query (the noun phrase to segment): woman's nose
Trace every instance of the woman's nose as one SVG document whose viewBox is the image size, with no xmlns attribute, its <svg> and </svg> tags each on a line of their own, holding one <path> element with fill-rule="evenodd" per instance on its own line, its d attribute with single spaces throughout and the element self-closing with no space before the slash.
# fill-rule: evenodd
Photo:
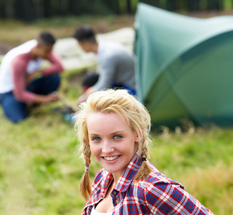
<svg viewBox="0 0 233 215">
<path fill-rule="evenodd" d="M 104 140 L 102 148 L 102 152 L 105 153 L 110 153 L 114 151 L 113 144 L 112 146 L 111 141 L 107 140 Z"/>
</svg>

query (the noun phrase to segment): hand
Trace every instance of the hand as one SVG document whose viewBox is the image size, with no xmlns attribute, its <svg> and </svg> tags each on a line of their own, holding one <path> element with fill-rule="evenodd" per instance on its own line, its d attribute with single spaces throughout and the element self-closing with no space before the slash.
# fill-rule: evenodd
<svg viewBox="0 0 233 215">
<path fill-rule="evenodd" d="M 77 106 L 79 106 L 81 103 L 86 101 L 86 96 L 87 95 L 83 94 L 78 98 L 77 102 Z"/>
<path fill-rule="evenodd" d="M 93 87 L 91 87 L 83 93 L 78 99 L 77 101 L 77 105 L 78 107 L 81 103 L 86 101 L 89 95 L 95 91 Z"/>
<path fill-rule="evenodd" d="M 46 104 L 58 101 L 60 99 L 58 95 L 59 94 L 52 93 L 50 94 L 46 96 L 45 95 L 45 99 L 43 103 Z"/>
<path fill-rule="evenodd" d="M 42 69 L 38 70 L 37 70 L 32 73 L 28 74 L 27 73 L 26 80 L 26 84 L 29 85 L 37 74 L 42 73 Z"/>
</svg>

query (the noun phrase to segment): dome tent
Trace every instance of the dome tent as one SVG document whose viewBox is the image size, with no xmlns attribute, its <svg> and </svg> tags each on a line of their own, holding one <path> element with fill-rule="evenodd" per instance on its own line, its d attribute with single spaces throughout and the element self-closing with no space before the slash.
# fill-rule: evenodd
<svg viewBox="0 0 233 215">
<path fill-rule="evenodd" d="M 204 19 L 187 17 L 141 3 L 138 5 L 135 24 L 136 37 L 135 44 L 137 90 L 139 99 L 144 103 L 151 115 L 153 124 L 156 125 L 174 126 L 180 124 L 180 119 L 184 118 L 191 119 L 196 125 L 203 125 L 211 123 L 221 126 L 228 126 L 233 125 L 233 16 L 227 16 Z"/>
</svg>

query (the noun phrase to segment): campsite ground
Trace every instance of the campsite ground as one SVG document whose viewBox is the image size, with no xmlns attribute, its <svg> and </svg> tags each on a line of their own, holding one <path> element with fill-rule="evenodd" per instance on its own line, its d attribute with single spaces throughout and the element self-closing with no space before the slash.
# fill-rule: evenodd
<svg viewBox="0 0 233 215">
<path fill-rule="evenodd" d="M 69 215 L 80 214 L 85 202 L 79 192 L 79 180 L 85 168 L 77 150 L 77 142 L 76 133 L 72 125 L 64 120 L 61 116 L 53 113 L 52 109 L 60 104 L 59 102 L 48 106 L 42 106 L 35 110 L 30 118 L 16 126 L 1 117 L 0 124 L 0 214 L 25 215 L 37 215 L 41 214 L 52 215 L 65 214 Z M 208 131 L 201 128 L 188 127 L 184 133 L 176 132 L 170 132 L 165 128 L 161 134 L 152 134 L 152 143 L 150 147 L 150 160 L 161 172 L 185 185 L 186 189 L 216 214 L 233 214 L 233 207 L 232 203 L 233 195 L 233 128 L 225 129 L 214 127 Z M 34 37 L 41 29 L 50 28 L 59 38 L 72 35 L 74 27 L 84 22 L 92 24 L 101 31 L 115 30 L 121 27 L 128 27 L 133 26 L 133 17 L 112 17 L 101 19 L 86 17 L 78 19 L 78 24 L 71 18 L 61 22 L 58 18 L 50 21 L 42 21 L 32 25 L 26 25 L 22 23 L 6 22 L 1 22 L 0 41 L 12 45 L 16 45 Z M 80 84 L 76 84 L 72 81 L 75 73 L 76 78 L 82 77 L 80 71 L 65 71 L 63 78 L 63 82 L 59 92 L 65 97 L 69 104 L 73 104 L 80 93 Z M 100 167 L 93 158 L 90 173 L 92 179 Z"/>
</svg>

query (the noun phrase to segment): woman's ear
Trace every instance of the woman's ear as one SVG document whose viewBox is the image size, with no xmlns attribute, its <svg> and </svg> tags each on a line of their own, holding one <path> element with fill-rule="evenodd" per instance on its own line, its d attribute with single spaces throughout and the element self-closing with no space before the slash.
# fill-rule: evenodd
<svg viewBox="0 0 233 215">
<path fill-rule="evenodd" d="M 140 136 L 136 131 L 135 134 L 135 142 L 140 142 L 142 138 L 141 134 Z"/>
</svg>

